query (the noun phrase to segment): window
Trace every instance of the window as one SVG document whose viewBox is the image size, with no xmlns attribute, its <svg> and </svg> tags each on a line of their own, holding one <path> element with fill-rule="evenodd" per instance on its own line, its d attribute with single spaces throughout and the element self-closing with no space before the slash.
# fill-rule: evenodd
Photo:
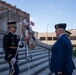
<svg viewBox="0 0 76 75">
<path fill-rule="evenodd" d="M 52 40 L 52 37 L 47 37 L 47 40 Z"/>
<path fill-rule="evenodd" d="M 70 40 L 76 40 L 76 36 L 70 36 Z"/>
<path fill-rule="evenodd" d="M 57 40 L 57 37 L 53 37 L 53 40 Z"/>
<path fill-rule="evenodd" d="M 45 37 L 40 37 L 41 42 L 43 40 L 45 40 Z"/>
</svg>

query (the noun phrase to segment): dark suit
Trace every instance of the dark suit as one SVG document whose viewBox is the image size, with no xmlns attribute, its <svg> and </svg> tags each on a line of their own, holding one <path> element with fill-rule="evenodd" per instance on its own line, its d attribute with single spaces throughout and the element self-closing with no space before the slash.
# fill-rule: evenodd
<svg viewBox="0 0 76 75">
<path fill-rule="evenodd" d="M 71 58 L 72 52 L 72 45 L 70 41 L 66 35 L 67 34 L 63 34 L 63 35 L 58 38 L 58 39 L 52 47 L 51 49 L 52 53 L 50 65 L 50 70 L 55 73 L 59 72 L 63 72 L 64 74 L 64 75 L 68 75 L 72 74 L 73 70 L 72 57 Z M 65 73 L 66 73 L 67 74 L 65 74 Z"/>
<path fill-rule="evenodd" d="M 17 58 L 15 59 L 18 60 L 18 52 L 17 55 L 16 54 L 17 49 L 19 40 L 19 38 L 16 34 L 12 34 L 10 31 L 8 34 L 4 36 L 3 41 L 3 46 L 5 53 L 5 60 L 7 60 L 10 66 L 10 69 L 11 73 L 12 73 L 11 69 L 12 71 L 12 67 L 13 67 L 15 71 L 12 75 L 17 75 L 19 73 L 19 69 L 17 63 L 17 61 L 16 62 L 14 65 L 11 60 L 13 59 L 11 58 Z M 16 57 L 14 56 L 16 55 Z"/>
</svg>

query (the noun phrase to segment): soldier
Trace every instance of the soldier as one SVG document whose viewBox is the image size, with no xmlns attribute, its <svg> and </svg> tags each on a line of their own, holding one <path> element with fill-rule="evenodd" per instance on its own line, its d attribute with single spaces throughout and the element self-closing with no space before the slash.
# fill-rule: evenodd
<svg viewBox="0 0 76 75">
<path fill-rule="evenodd" d="M 9 33 L 4 36 L 3 41 L 3 46 L 5 53 L 5 61 L 6 59 L 9 64 L 10 68 L 10 75 L 18 75 L 19 73 L 19 69 L 17 61 L 18 63 L 17 59 L 18 61 L 18 55 L 17 51 L 19 39 L 19 36 L 15 34 L 17 26 L 16 25 L 17 22 L 11 22 L 7 23 L 8 25 Z"/>
<path fill-rule="evenodd" d="M 56 36 L 58 37 L 57 41 L 55 43 L 52 47 L 51 49 L 52 53 L 51 57 L 50 68 L 51 72 L 54 72 L 55 74 L 56 75 L 72 75 L 73 69 L 72 56 L 71 58 L 72 52 L 72 45 L 70 39 L 66 36 L 65 32 L 66 24 L 64 23 L 59 23 L 61 24 L 56 24 L 55 27 Z"/>
</svg>

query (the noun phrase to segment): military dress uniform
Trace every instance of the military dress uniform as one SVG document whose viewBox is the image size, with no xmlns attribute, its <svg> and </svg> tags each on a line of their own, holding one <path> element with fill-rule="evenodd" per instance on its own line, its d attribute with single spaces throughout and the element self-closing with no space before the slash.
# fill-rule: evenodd
<svg viewBox="0 0 76 75">
<path fill-rule="evenodd" d="M 18 49 L 19 36 L 15 34 L 14 34 L 11 32 L 10 32 L 4 36 L 3 41 L 3 46 L 5 53 L 5 61 L 6 59 L 10 66 L 10 75 L 18 75 L 19 73 L 19 68 L 17 62 L 18 58 L 17 47 Z M 14 60 L 14 58 L 15 58 L 15 59 Z"/>
<path fill-rule="evenodd" d="M 72 75 L 73 69 L 72 56 L 71 58 L 72 52 L 72 45 L 69 39 L 65 33 L 60 36 L 52 47 L 51 50 L 52 53 L 50 63 L 50 68 L 51 72 L 53 72 L 57 75 L 60 75 L 56 73 L 58 72 L 62 72 L 64 74 L 59 74 L 62 75 Z M 58 25 L 56 25 L 55 28 L 57 27 L 58 28 L 64 28 L 65 30 L 66 25 L 60 24 Z"/>
</svg>

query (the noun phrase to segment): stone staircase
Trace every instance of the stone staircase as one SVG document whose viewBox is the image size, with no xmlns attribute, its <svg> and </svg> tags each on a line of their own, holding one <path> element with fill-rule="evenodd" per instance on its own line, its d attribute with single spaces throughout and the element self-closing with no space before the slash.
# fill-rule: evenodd
<svg viewBox="0 0 76 75">
<path fill-rule="evenodd" d="M 20 74 L 18 75 L 52 75 L 50 74 L 49 65 L 49 50 L 43 47 L 37 45 L 34 50 L 30 50 L 29 48 L 29 52 L 28 55 L 30 59 L 30 61 L 28 61 L 26 57 L 26 53 L 25 48 L 19 48 L 18 52 L 19 60 L 18 64 L 20 69 Z M 8 75 L 9 71 L 9 67 L 8 63 L 4 60 L 4 52 L 0 52 L 0 75 Z M 51 53 L 50 54 L 51 56 Z"/>
</svg>

